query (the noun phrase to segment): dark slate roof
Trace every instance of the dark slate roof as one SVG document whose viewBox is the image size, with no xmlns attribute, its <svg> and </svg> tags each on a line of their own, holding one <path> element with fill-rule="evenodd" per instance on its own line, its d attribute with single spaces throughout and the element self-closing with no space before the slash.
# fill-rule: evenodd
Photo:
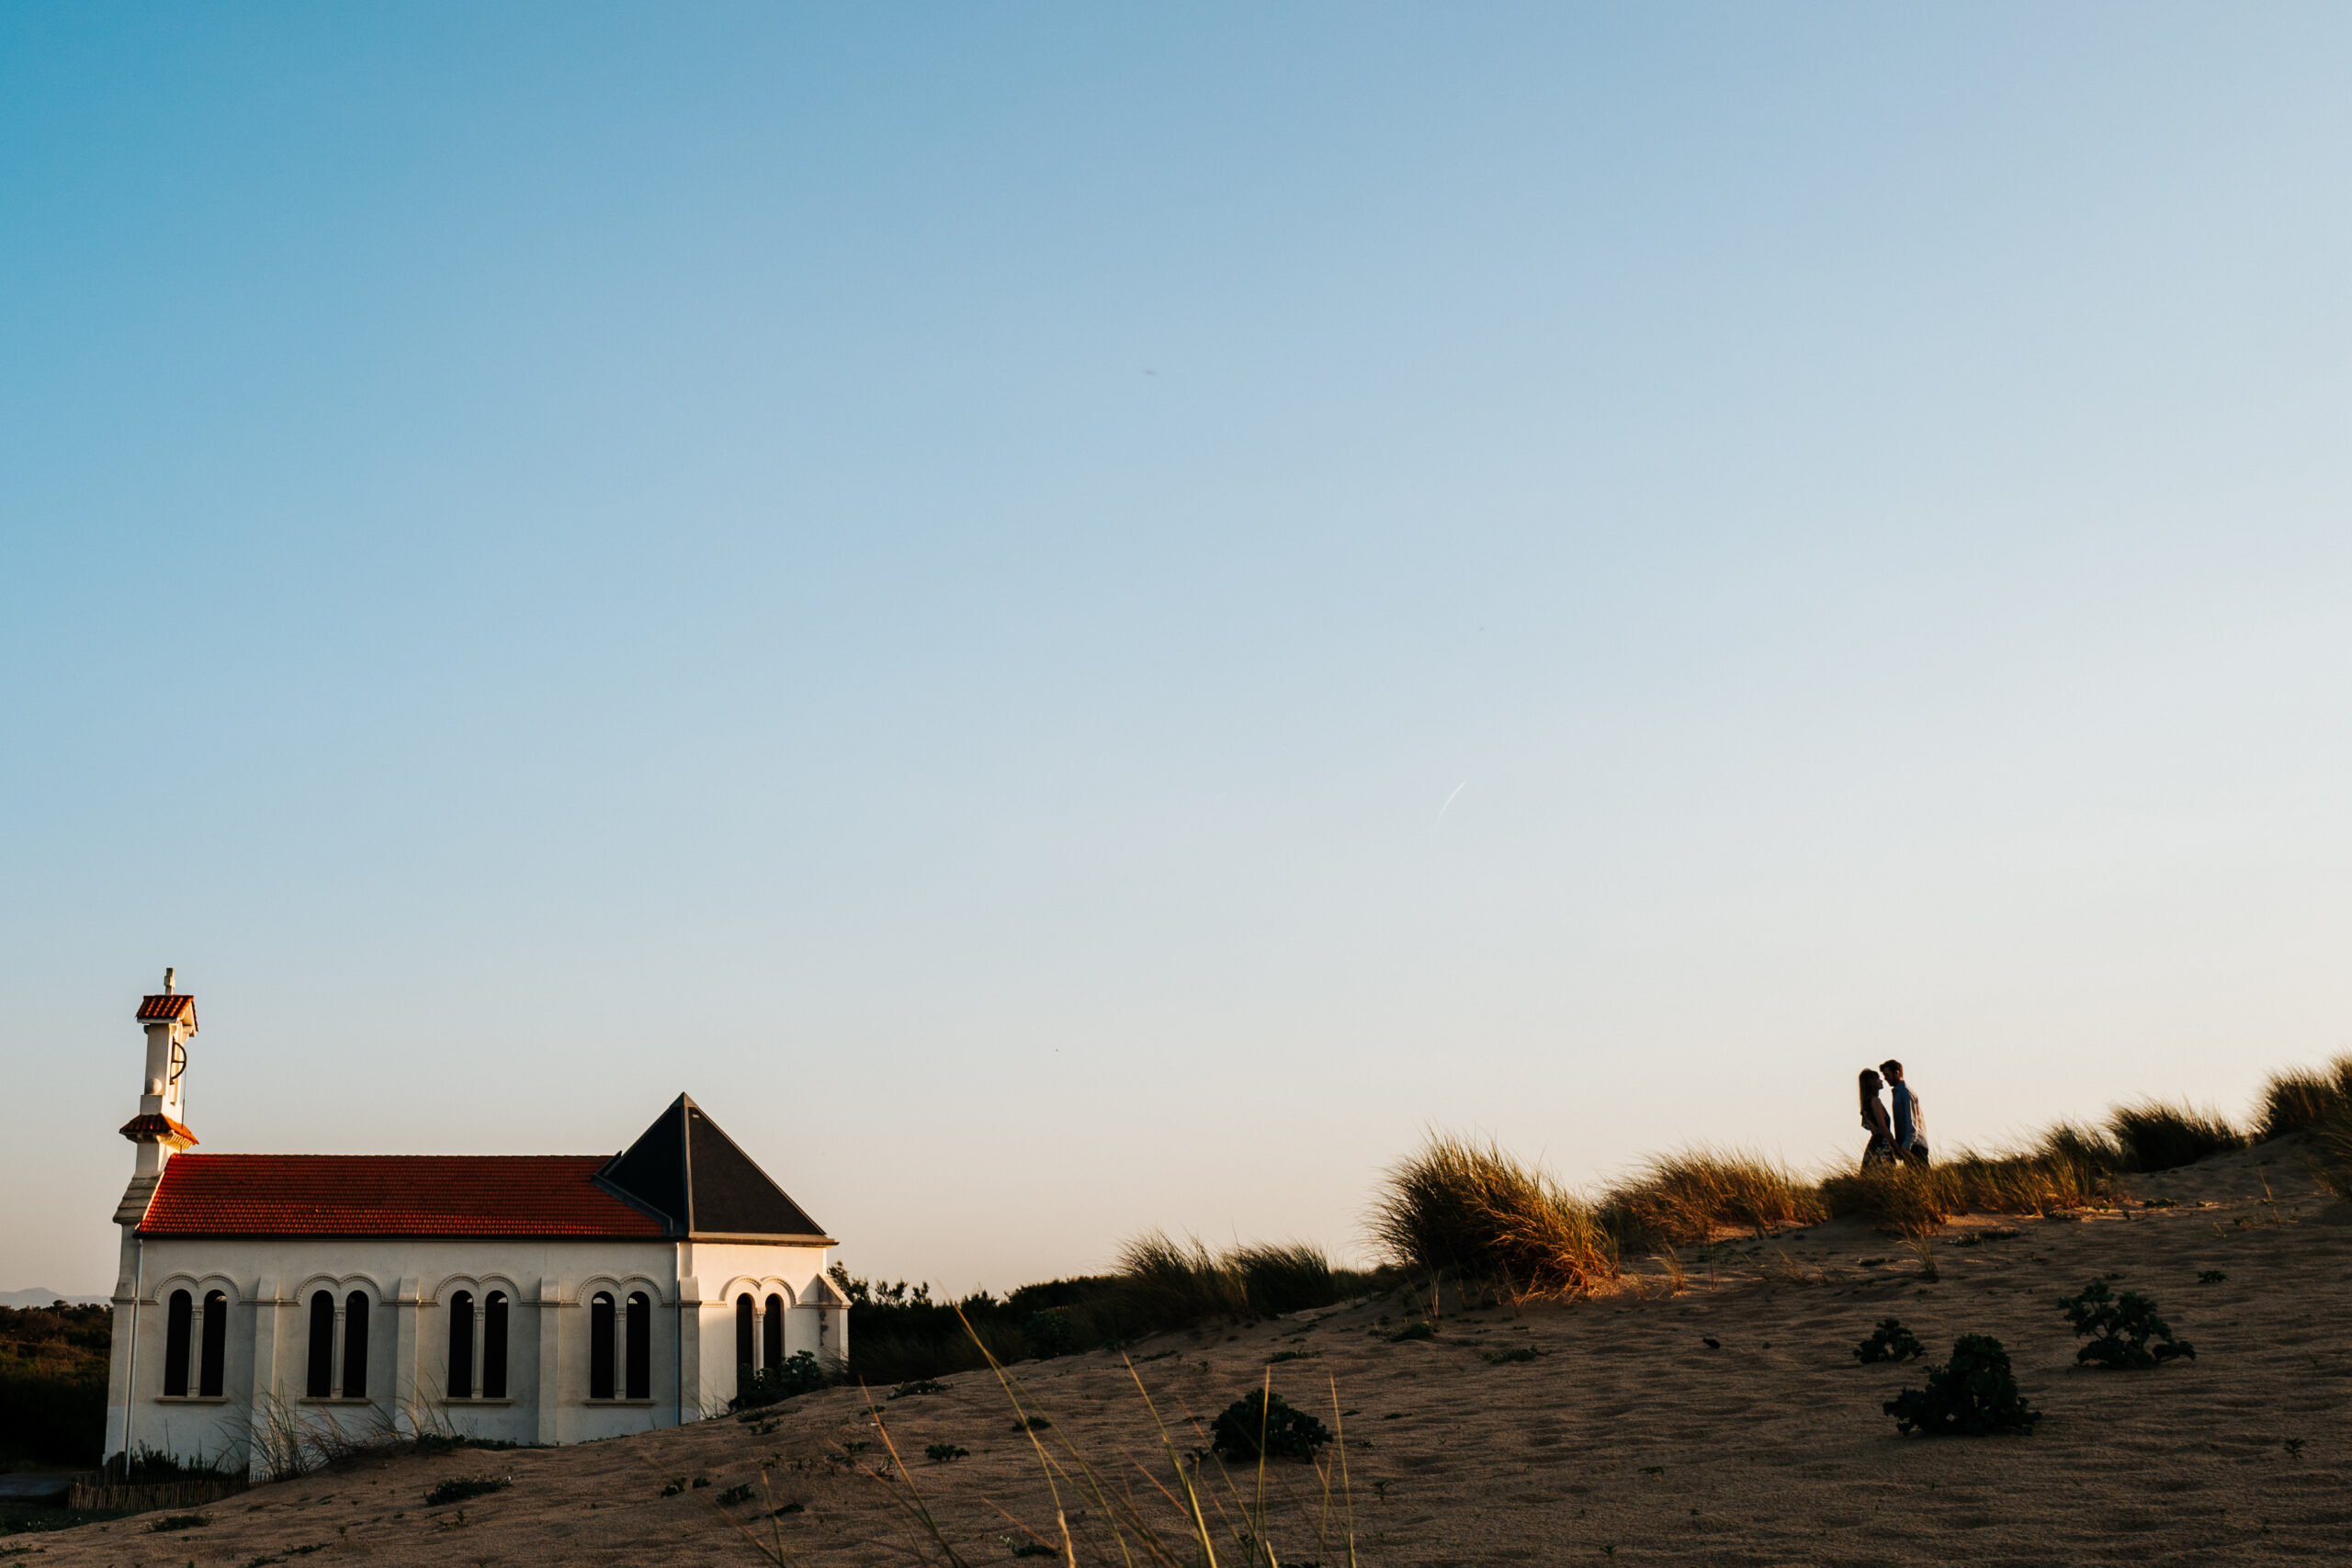
<svg viewBox="0 0 2352 1568">
<path fill-rule="evenodd" d="M 672 1233 L 691 1237 L 821 1240 L 832 1244 L 820 1226 L 780 1189 L 688 1096 L 682 1094 L 635 1143 L 607 1164 L 597 1179 L 614 1191 L 666 1221 Z"/>
</svg>

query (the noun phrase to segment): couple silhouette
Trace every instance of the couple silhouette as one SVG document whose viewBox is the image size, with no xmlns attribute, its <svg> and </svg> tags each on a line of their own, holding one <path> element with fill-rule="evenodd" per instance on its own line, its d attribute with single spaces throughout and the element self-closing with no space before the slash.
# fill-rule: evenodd
<svg viewBox="0 0 2352 1568">
<path fill-rule="evenodd" d="M 1861 1162 L 1864 1167 L 1905 1161 L 1923 1167 L 1929 1163 L 1929 1150 L 1925 1137 L 1924 1118 L 1917 1095 L 1905 1084 L 1903 1065 L 1890 1058 L 1876 1070 L 1864 1068 L 1858 1077 L 1862 1125 L 1871 1136 Z M 1883 1072 L 1884 1084 L 1891 1088 L 1894 1104 L 1891 1121 L 1888 1107 L 1880 1100 Z"/>
</svg>

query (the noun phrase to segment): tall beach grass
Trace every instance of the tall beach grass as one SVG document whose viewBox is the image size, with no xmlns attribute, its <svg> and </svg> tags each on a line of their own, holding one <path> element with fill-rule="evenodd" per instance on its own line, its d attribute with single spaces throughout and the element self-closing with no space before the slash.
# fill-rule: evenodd
<svg viewBox="0 0 2352 1568">
<path fill-rule="evenodd" d="M 1829 1216 L 1821 1192 L 1779 1163 L 1753 1153 L 1701 1146 L 1651 1157 L 1631 1176 L 1607 1188 L 1599 1206 L 1603 1224 L 1623 1247 L 1704 1243 L 1726 1227 L 1751 1231 L 1760 1236 L 1820 1222 Z"/>
<path fill-rule="evenodd" d="M 2154 1172 L 2180 1168 L 2208 1157 L 2246 1146 L 2246 1135 L 2216 1111 L 2150 1100 L 2115 1107 L 2110 1112 L 2107 1128 L 2122 1154 L 2125 1169 L 2136 1172 Z"/>
<path fill-rule="evenodd" d="M 2284 1068 L 2270 1075 L 2264 1088 L 2256 1125 L 2256 1136 L 2265 1140 L 2315 1128 L 2352 1103 L 2352 1055 L 2343 1055 L 2320 1068 Z"/>
<path fill-rule="evenodd" d="M 1522 1165 L 1492 1144 L 1480 1145 L 1452 1134 L 1433 1134 L 1423 1149 L 1391 1168 L 1375 1203 L 1370 1230 L 1390 1257 L 1406 1268 L 1434 1275 L 1452 1275 L 1462 1282 L 1514 1298 L 1579 1296 L 1621 1274 L 1616 1247 L 1596 1209 L 1544 1174 Z"/>
</svg>

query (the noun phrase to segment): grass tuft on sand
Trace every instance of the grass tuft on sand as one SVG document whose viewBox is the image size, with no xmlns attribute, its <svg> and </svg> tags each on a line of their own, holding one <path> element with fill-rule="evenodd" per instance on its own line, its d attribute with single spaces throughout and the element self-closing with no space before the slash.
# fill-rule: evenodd
<svg viewBox="0 0 2352 1568">
<path fill-rule="evenodd" d="M 1725 1226 L 1750 1229 L 1759 1236 L 1818 1223 L 1829 1216 L 1820 1190 L 1794 1176 L 1786 1167 L 1754 1153 L 1700 1146 L 1650 1158 L 1631 1176 L 1606 1190 L 1600 1205 L 1600 1219 L 1621 1247 L 1649 1247 L 1663 1244 L 1704 1244 Z"/>
<path fill-rule="evenodd" d="M 2109 1129 L 2122 1154 L 2127 1170 L 2153 1172 L 2177 1168 L 2212 1156 L 2245 1147 L 2245 1135 L 2215 1111 L 2151 1100 L 2116 1107 L 2109 1114 Z"/>
<path fill-rule="evenodd" d="M 2286 1068 L 2273 1073 L 2264 1085 L 2256 1136 L 2265 1140 L 2315 1128 L 2352 1104 L 2352 1055 L 2340 1056 L 2322 1068 Z"/>
<path fill-rule="evenodd" d="M 1391 1168 L 1374 1209 L 1371 1232 L 1390 1255 L 1408 1267 L 1518 1298 L 1577 1296 L 1620 1275 L 1616 1246 L 1597 1211 L 1548 1176 L 1526 1167 L 1492 1144 L 1482 1145 L 1451 1134 L 1432 1134 L 1423 1150 Z"/>
</svg>

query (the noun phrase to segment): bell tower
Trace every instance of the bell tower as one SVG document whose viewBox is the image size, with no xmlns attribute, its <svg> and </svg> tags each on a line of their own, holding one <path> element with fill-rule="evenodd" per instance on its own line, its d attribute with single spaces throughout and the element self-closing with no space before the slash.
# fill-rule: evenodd
<svg viewBox="0 0 2352 1568">
<path fill-rule="evenodd" d="M 146 1035 L 145 1064 L 139 1113 L 119 1131 L 139 1147 L 134 1179 L 159 1176 L 170 1156 L 198 1142 L 185 1123 L 183 1093 L 187 1042 L 198 1030 L 193 996 L 175 990 L 175 969 L 165 969 L 163 992 L 143 997 L 136 1016 Z"/>
</svg>

